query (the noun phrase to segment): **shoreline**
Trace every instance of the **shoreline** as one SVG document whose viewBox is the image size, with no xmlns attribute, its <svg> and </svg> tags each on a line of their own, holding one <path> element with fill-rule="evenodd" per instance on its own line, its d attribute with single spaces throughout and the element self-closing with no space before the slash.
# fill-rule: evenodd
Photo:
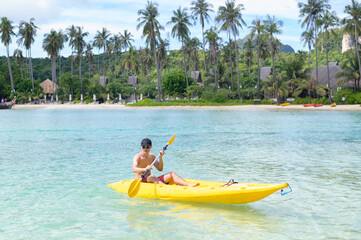
<svg viewBox="0 0 361 240">
<path fill-rule="evenodd" d="M 105 109 L 122 110 L 135 109 L 133 110 L 141 109 L 145 109 L 184 110 L 235 110 L 240 111 L 244 110 L 248 111 L 253 110 L 257 111 L 260 110 L 300 111 L 361 111 L 361 106 L 357 104 L 358 105 L 338 105 L 335 107 L 331 107 L 330 105 L 326 105 L 319 107 L 305 107 L 302 105 L 290 105 L 286 106 L 270 105 L 247 105 L 225 106 L 150 106 L 132 107 L 120 104 L 17 104 L 11 109 L 77 109 Z"/>
</svg>

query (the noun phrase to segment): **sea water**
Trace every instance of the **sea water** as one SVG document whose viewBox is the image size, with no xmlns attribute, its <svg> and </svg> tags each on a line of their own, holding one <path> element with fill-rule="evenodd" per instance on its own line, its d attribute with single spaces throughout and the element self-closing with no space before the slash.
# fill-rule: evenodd
<svg viewBox="0 0 361 240">
<path fill-rule="evenodd" d="M 133 109 L 125 110 L 63 110 L 49 109 L 27 110 L 0 110 L 0 239 L 210 239 L 361 239 L 361 112 L 289 111 L 176 110 Z M 140 151 L 140 140 L 145 137 L 152 138 L 155 155 L 175 133 L 177 137 L 164 156 L 164 172 L 174 171 L 185 178 L 226 182 L 231 179 L 241 182 L 272 183 L 289 183 L 294 191 L 282 197 L 279 191 L 260 201 L 242 205 L 233 205 L 198 203 L 137 198 L 131 199 L 125 194 L 118 193 L 105 185 L 113 182 L 134 178 L 131 170 L 133 155 Z"/>
</svg>

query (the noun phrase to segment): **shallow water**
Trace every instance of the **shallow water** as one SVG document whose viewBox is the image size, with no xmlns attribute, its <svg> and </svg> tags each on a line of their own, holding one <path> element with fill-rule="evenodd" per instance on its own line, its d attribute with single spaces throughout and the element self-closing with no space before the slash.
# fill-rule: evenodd
<svg viewBox="0 0 361 240">
<path fill-rule="evenodd" d="M 361 239 L 361 112 L 248 111 L 212 110 L 54 110 L 47 109 L 31 110 L 15 110 L 0 110 L 0 239 L 166 239 L 274 239 Z M 136 198 L 130 200 L 126 195 L 115 192 L 105 185 L 113 182 L 132 178 L 131 161 L 134 154 L 140 150 L 139 142 L 144 136 L 153 139 L 153 149 L 156 154 L 174 133 L 178 133 L 174 143 L 169 147 L 164 157 L 165 167 L 164 172 L 175 171 L 182 177 L 226 182 L 231 178 L 241 182 L 277 183 L 288 182 L 293 189 L 292 193 L 282 196 L 278 192 L 258 202 L 241 205 L 208 204 Z"/>
</svg>

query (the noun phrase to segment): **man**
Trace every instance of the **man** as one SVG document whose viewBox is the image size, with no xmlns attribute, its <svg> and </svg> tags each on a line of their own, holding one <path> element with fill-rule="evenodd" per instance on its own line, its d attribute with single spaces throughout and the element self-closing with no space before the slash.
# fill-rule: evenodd
<svg viewBox="0 0 361 240">
<path fill-rule="evenodd" d="M 150 139 L 146 138 L 141 141 L 141 145 L 142 151 L 134 156 L 133 161 L 133 165 L 132 169 L 135 174 L 135 178 L 137 179 L 141 178 L 141 175 L 149 169 L 148 173 L 142 180 L 142 182 L 149 183 L 163 184 L 167 184 L 173 182 L 178 185 L 185 186 L 194 187 L 199 185 L 199 183 L 192 184 L 187 182 L 179 176 L 174 172 L 171 172 L 157 177 L 149 172 L 152 170 L 151 165 L 154 160 L 155 160 L 156 156 L 150 152 L 152 147 L 152 143 Z M 161 154 L 158 161 L 153 164 L 159 171 L 163 171 L 163 164 L 162 157 L 165 151 L 161 150 L 160 153 Z"/>
</svg>

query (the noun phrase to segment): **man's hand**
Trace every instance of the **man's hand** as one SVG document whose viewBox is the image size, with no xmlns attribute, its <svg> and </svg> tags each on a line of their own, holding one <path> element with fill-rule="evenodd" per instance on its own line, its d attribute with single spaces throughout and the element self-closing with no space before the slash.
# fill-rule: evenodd
<svg viewBox="0 0 361 240">
<path fill-rule="evenodd" d="M 148 171 L 152 170 L 152 167 L 153 166 L 149 165 L 147 166 L 145 171 L 150 170 Z"/>
<path fill-rule="evenodd" d="M 163 156 L 165 152 L 163 151 L 165 150 L 162 150 L 158 153 L 162 154 L 160 155 Z"/>
</svg>

